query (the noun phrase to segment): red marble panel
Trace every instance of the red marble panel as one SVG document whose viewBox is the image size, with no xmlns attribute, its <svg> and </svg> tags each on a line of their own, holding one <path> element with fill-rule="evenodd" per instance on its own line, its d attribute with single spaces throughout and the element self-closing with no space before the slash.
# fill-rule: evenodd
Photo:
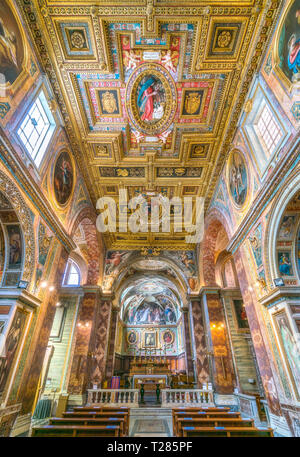
<svg viewBox="0 0 300 457">
<path fill-rule="evenodd" d="M 206 352 L 206 342 L 204 329 L 203 322 L 203 318 L 201 306 L 201 301 L 192 301 L 192 313 L 194 333 L 195 350 L 196 354 L 196 360 L 197 380 L 200 387 L 205 383 L 209 381 L 209 369 L 208 358 Z"/>
</svg>

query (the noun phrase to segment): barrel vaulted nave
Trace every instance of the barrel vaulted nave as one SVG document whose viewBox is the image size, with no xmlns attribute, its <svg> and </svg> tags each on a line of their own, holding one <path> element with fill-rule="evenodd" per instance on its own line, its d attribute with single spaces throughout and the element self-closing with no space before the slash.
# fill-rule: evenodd
<svg viewBox="0 0 300 457">
<path fill-rule="evenodd" d="M 75 433 L 117 433 L 134 436 L 178 436 L 203 425 L 204 418 L 182 429 L 178 419 L 172 431 L 168 421 L 175 407 L 213 408 L 223 428 L 229 416 L 221 416 L 218 408 L 233 414 L 241 437 L 243 419 L 250 432 L 289 437 L 300 436 L 300 184 L 299 143 L 300 111 L 300 0 L 175 0 L 116 0 L 1 0 L 0 7 L 0 437 L 31 436 L 55 428 Z M 108 408 L 93 423 L 78 426 L 80 407 Z M 108 411 L 127 407 L 129 416 L 113 427 L 106 424 Z M 169 220 L 158 202 L 171 201 Z M 156 213 L 159 224 L 154 228 L 149 221 Z M 168 230 L 161 229 L 170 220 Z"/>
</svg>

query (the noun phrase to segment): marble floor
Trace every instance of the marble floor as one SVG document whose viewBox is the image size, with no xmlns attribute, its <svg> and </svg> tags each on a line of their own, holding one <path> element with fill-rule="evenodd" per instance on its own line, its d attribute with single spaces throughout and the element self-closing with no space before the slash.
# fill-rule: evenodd
<svg viewBox="0 0 300 457">
<path fill-rule="evenodd" d="M 129 432 L 129 436 L 134 437 L 168 437 L 172 436 L 172 410 L 165 408 L 141 408 L 135 409 L 131 409 L 130 417 Z"/>
</svg>

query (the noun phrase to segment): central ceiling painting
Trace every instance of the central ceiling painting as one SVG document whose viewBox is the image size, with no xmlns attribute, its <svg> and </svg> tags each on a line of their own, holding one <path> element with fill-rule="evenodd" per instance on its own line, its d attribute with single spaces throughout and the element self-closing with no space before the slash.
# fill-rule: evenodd
<svg viewBox="0 0 300 457">
<path fill-rule="evenodd" d="M 180 6 L 163 0 L 134 2 L 131 6 L 121 0 L 117 2 L 101 1 L 95 3 L 85 0 L 75 6 L 69 0 L 60 4 L 52 0 L 46 0 L 41 4 L 36 0 L 32 0 L 44 38 L 49 44 L 49 79 L 56 95 L 77 162 L 83 175 L 95 207 L 98 199 L 105 196 L 112 197 L 118 205 L 119 191 L 125 189 L 128 200 L 135 196 L 204 197 L 206 209 L 215 189 L 215 185 L 233 138 L 236 122 L 246 97 L 251 80 L 250 75 L 254 73 L 272 24 L 274 11 L 258 7 L 254 0 L 240 0 L 234 4 L 226 1 L 219 7 L 214 1 L 203 4 L 183 0 Z M 149 246 L 156 249 L 184 250 L 195 248 L 186 242 L 186 230 L 176 231 L 173 224 L 169 233 L 122 233 L 118 231 L 103 233 L 107 249 L 120 250 L 141 250 Z"/>
</svg>

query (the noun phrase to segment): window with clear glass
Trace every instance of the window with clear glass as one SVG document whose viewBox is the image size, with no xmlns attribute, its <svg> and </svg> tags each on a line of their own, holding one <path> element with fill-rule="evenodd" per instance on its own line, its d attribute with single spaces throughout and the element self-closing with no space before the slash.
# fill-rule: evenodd
<svg viewBox="0 0 300 457">
<path fill-rule="evenodd" d="M 269 154 L 273 154 L 272 153 L 279 142 L 282 136 L 282 132 L 274 116 L 266 103 L 264 107 L 261 112 L 256 124 L 256 128 L 264 147 L 268 152 Z"/>
<path fill-rule="evenodd" d="M 80 284 L 80 272 L 79 268 L 75 262 L 71 259 L 68 260 L 63 279 L 63 286 L 79 286 Z"/>
<path fill-rule="evenodd" d="M 41 91 L 33 104 L 30 108 L 22 122 L 17 132 L 26 150 L 33 160 L 37 167 L 40 165 L 55 129 L 56 126 L 54 118 L 50 110 L 44 93 Z"/>
</svg>

